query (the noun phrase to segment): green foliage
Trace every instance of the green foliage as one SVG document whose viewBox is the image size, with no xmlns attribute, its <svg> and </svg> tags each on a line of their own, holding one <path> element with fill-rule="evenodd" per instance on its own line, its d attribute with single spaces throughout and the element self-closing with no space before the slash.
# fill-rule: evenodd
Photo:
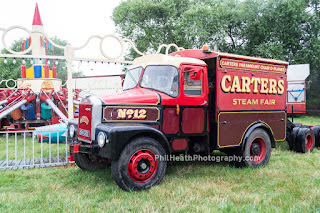
<svg viewBox="0 0 320 213">
<path fill-rule="evenodd" d="M 320 1 L 316 0 L 182 0 L 128 0 L 121 3 L 113 12 L 113 19 L 120 34 L 134 41 L 140 51 L 155 51 L 161 43 L 174 43 L 187 49 L 201 48 L 206 43 L 212 50 L 216 44 L 220 51 L 245 55 L 283 60 L 287 61 L 291 64 L 298 64 L 309 63 L 311 68 L 310 87 L 307 91 L 308 100 L 314 103 L 320 91 L 320 57 Z M 133 58 L 137 56 L 132 50 L 128 58 Z M 320 109 L 319 105 L 310 107 Z"/>
</svg>

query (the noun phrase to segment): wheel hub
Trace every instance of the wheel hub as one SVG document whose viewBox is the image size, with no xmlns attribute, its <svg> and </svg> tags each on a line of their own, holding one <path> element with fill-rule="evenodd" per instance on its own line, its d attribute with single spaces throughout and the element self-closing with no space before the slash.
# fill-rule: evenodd
<svg viewBox="0 0 320 213">
<path fill-rule="evenodd" d="M 262 162 L 265 157 L 267 151 L 266 146 L 266 144 L 263 138 L 261 137 L 257 137 L 255 138 L 254 138 L 251 144 L 250 149 L 250 157 L 252 157 L 252 159 L 251 160 L 256 163 L 258 163 Z"/>
<path fill-rule="evenodd" d="M 308 150 L 312 149 L 313 145 L 313 139 L 312 135 L 308 134 L 305 139 L 305 143 L 307 150 Z"/>
<path fill-rule="evenodd" d="M 142 170 L 146 170 L 148 166 L 145 162 L 141 163 L 139 162 L 140 165 L 139 166 Z"/>
<path fill-rule="evenodd" d="M 140 150 L 138 151 L 132 155 L 128 163 L 128 173 L 131 179 L 135 181 L 136 182 L 141 183 L 146 182 L 152 178 L 156 171 L 157 167 L 157 162 L 154 153 L 149 150 Z"/>
<path fill-rule="evenodd" d="M 251 145 L 251 153 L 254 155 L 259 155 L 260 151 L 260 146 L 257 144 L 255 143 Z"/>
</svg>

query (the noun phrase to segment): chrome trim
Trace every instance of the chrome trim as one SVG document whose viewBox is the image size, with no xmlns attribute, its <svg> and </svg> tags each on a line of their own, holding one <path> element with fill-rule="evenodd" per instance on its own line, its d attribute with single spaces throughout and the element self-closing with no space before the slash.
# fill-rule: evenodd
<svg viewBox="0 0 320 213">
<path fill-rule="evenodd" d="M 90 96 L 89 99 L 91 101 L 92 107 L 92 111 L 91 128 L 91 142 L 95 140 L 95 133 L 96 127 L 100 122 L 101 124 L 102 116 L 102 101 L 96 96 Z"/>
</svg>

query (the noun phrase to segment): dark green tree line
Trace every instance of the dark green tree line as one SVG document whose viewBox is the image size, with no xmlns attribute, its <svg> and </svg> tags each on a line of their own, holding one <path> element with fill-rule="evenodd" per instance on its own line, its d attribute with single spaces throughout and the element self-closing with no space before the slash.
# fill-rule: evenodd
<svg viewBox="0 0 320 213">
<path fill-rule="evenodd" d="M 174 43 L 187 49 L 200 48 L 206 43 L 212 50 L 216 44 L 220 51 L 251 56 L 277 59 L 287 61 L 291 64 L 309 63 L 311 68 L 311 74 L 308 80 L 310 84 L 307 90 L 308 104 L 311 108 L 320 108 L 320 100 L 319 96 L 320 90 L 320 63 L 319 59 L 320 51 L 320 1 L 316 0 L 129 0 L 121 3 L 113 12 L 113 18 L 119 34 L 134 41 L 139 50 L 144 51 L 151 50 L 155 51 L 160 44 Z M 132 51 L 129 58 L 137 57 Z"/>
</svg>

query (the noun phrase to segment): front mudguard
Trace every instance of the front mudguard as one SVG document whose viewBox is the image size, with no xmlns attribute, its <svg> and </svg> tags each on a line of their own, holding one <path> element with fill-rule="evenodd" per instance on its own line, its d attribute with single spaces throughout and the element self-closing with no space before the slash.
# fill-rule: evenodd
<svg viewBox="0 0 320 213">
<path fill-rule="evenodd" d="M 149 125 L 133 123 L 134 124 L 128 123 L 115 123 L 117 124 L 109 123 L 101 123 L 96 126 L 95 137 L 96 139 L 100 132 L 104 132 L 108 138 L 108 142 L 101 148 L 98 146 L 96 141 L 93 141 L 91 145 L 83 143 L 79 146 L 79 152 L 90 153 L 105 158 L 112 160 L 116 160 L 126 145 L 130 143 L 134 138 L 141 137 L 148 137 L 152 138 L 156 140 L 163 146 L 165 150 L 170 154 L 171 150 L 168 139 L 166 137 L 162 132 L 155 128 Z"/>
</svg>

